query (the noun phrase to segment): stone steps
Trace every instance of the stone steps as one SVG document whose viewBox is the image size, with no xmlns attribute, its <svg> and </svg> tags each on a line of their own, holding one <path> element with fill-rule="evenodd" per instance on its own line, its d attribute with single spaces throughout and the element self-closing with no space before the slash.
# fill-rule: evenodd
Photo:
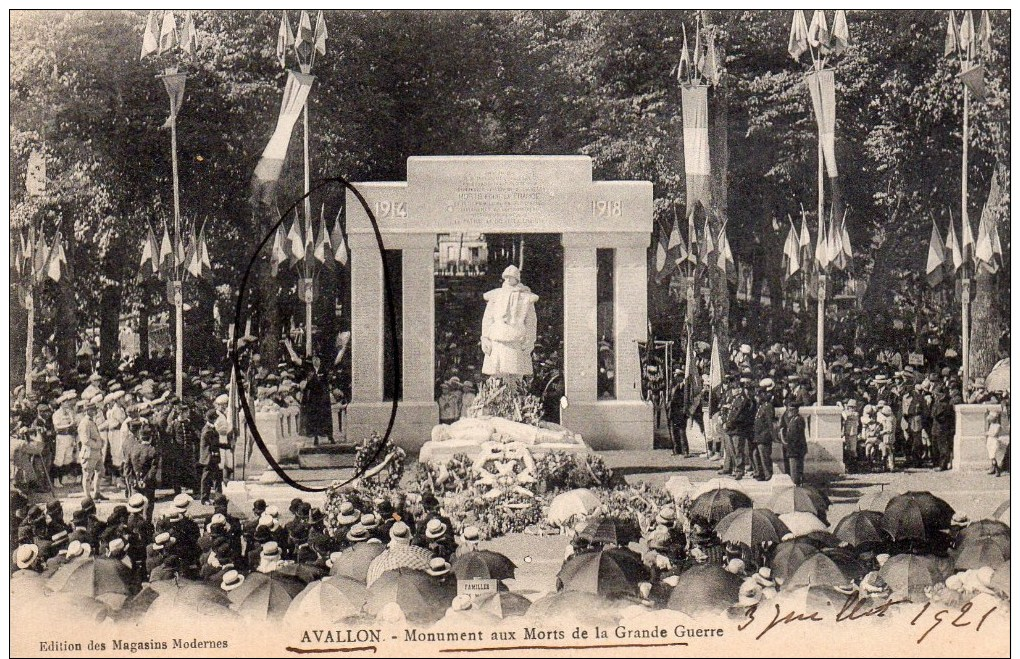
<svg viewBox="0 0 1020 659">
<path fill-rule="evenodd" d="M 298 450 L 298 464 L 301 469 L 333 469 L 354 467 L 355 461 L 356 445 L 347 443 L 339 443 L 335 444 L 321 444 L 317 446 L 304 446 Z"/>
</svg>

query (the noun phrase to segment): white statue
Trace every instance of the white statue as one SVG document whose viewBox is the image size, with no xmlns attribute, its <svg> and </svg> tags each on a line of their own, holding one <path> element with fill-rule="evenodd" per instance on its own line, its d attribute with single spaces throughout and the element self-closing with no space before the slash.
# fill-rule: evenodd
<svg viewBox="0 0 1020 659">
<path fill-rule="evenodd" d="M 533 375 L 532 355 L 537 337 L 537 319 L 535 311 L 535 304 L 539 298 L 525 285 L 520 282 L 520 270 L 511 264 L 503 271 L 503 287 L 486 292 L 483 296 L 487 303 L 482 324 L 481 346 L 485 355 L 482 372 L 487 375 L 514 376 Z"/>
</svg>

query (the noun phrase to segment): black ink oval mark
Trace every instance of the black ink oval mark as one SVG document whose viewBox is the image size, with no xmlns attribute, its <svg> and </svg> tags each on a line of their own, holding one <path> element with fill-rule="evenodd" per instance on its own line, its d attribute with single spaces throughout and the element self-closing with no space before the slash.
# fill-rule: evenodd
<svg viewBox="0 0 1020 659">
<path fill-rule="evenodd" d="M 364 209 L 371 223 L 379 252 L 382 267 L 384 300 L 388 313 L 386 321 L 390 325 L 391 349 L 394 355 L 398 353 L 394 300 L 381 232 L 374 214 L 361 192 L 343 177 L 336 175 L 317 182 L 309 191 L 294 201 L 292 205 L 280 214 L 280 218 L 260 241 L 243 273 L 240 283 L 235 311 L 235 327 L 242 327 L 240 323 L 249 276 L 258 259 L 259 255 L 291 212 L 310 195 L 329 185 L 338 184 L 354 194 Z M 311 493 L 327 491 L 329 487 L 316 488 L 304 485 L 293 479 L 271 454 L 256 426 L 254 414 L 248 401 L 235 345 L 230 345 L 229 357 L 237 386 L 238 398 L 252 437 L 267 463 L 284 482 L 298 490 Z M 371 465 L 377 461 L 393 429 L 398 407 L 398 400 L 394 397 L 386 430 L 378 449 L 366 464 Z M 395 391 L 401 376 L 401 364 L 395 359 L 393 371 L 393 385 Z M 341 487 L 359 478 L 365 471 L 360 471 L 342 483 Z M 355 283 L 352 277 L 352 290 Z"/>
</svg>

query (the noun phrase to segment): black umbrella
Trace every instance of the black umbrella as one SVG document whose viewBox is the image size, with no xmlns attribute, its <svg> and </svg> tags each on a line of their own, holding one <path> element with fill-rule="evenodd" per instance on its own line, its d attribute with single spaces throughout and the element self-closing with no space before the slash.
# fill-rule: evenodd
<svg viewBox="0 0 1020 659">
<path fill-rule="evenodd" d="M 468 552 L 456 557 L 452 565 L 452 570 L 456 575 L 458 580 L 479 579 L 493 579 L 502 580 L 515 578 L 516 565 L 509 558 L 502 554 L 487 550 L 478 550 Z"/>
<path fill-rule="evenodd" d="M 956 545 L 959 546 L 965 541 L 995 536 L 1010 536 L 1010 527 L 1001 521 L 990 519 L 984 519 L 973 522 L 960 531 L 956 538 Z"/>
<path fill-rule="evenodd" d="M 1010 559 L 1010 536 L 996 536 L 978 537 L 964 541 L 953 553 L 956 570 L 976 569 L 987 566 L 996 568 Z"/>
<path fill-rule="evenodd" d="M 718 565 L 705 564 L 695 566 L 682 573 L 667 602 L 667 608 L 685 613 L 692 616 L 703 613 L 720 612 L 735 604 L 739 598 L 739 592 L 743 580 L 738 576 L 727 571 Z"/>
<path fill-rule="evenodd" d="M 604 545 L 609 544 L 620 546 L 624 546 L 637 539 L 641 536 L 633 526 L 614 519 L 600 517 L 590 521 L 578 535 L 581 538 L 593 543 Z"/>
<path fill-rule="evenodd" d="M 938 533 L 950 527 L 954 511 L 948 503 L 927 492 L 908 492 L 892 498 L 883 514 L 882 525 L 895 541 L 910 540 L 926 542 L 935 538 Z"/>
<path fill-rule="evenodd" d="M 771 558 L 768 563 L 772 571 L 772 576 L 784 584 L 803 562 L 813 555 L 819 553 L 819 548 L 811 543 L 798 538 L 781 542 L 775 547 Z"/>
<path fill-rule="evenodd" d="M 834 531 L 836 538 L 856 548 L 881 546 L 891 541 L 891 537 L 882 524 L 883 514 L 873 511 L 864 510 L 852 512 L 842 519 L 837 525 Z"/>
<path fill-rule="evenodd" d="M 721 488 L 703 493 L 694 499 L 689 512 L 690 518 L 701 517 L 713 525 L 717 523 L 735 510 L 743 508 L 753 508 L 753 501 L 749 496 L 742 492 L 733 489 Z"/>
<path fill-rule="evenodd" d="M 575 554 L 565 561 L 557 576 L 564 589 L 586 592 L 608 597 L 615 597 L 638 594 L 638 583 L 649 580 L 649 573 L 638 555 L 630 550 L 616 548 L 605 550 Z"/>
<path fill-rule="evenodd" d="M 769 503 L 768 508 L 779 515 L 797 512 L 808 512 L 827 524 L 826 513 L 829 505 L 816 489 L 802 486 L 785 489 L 776 494 Z"/>
</svg>

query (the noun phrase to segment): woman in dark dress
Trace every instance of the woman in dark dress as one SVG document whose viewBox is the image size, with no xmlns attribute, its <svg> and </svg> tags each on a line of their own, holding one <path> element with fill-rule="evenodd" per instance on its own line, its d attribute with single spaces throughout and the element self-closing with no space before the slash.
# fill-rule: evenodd
<svg viewBox="0 0 1020 659">
<path fill-rule="evenodd" d="M 321 366 L 319 357 L 313 357 L 311 364 L 306 373 L 302 387 L 303 391 L 301 398 L 301 415 L 302 435 L 313 437 L 313 443 L 317 446 L 320 437 L 328 439 L 330 443 L 334 443 L 333 435 L 331 402 L 327 377 L 320 371 Z"/>
</svg>

